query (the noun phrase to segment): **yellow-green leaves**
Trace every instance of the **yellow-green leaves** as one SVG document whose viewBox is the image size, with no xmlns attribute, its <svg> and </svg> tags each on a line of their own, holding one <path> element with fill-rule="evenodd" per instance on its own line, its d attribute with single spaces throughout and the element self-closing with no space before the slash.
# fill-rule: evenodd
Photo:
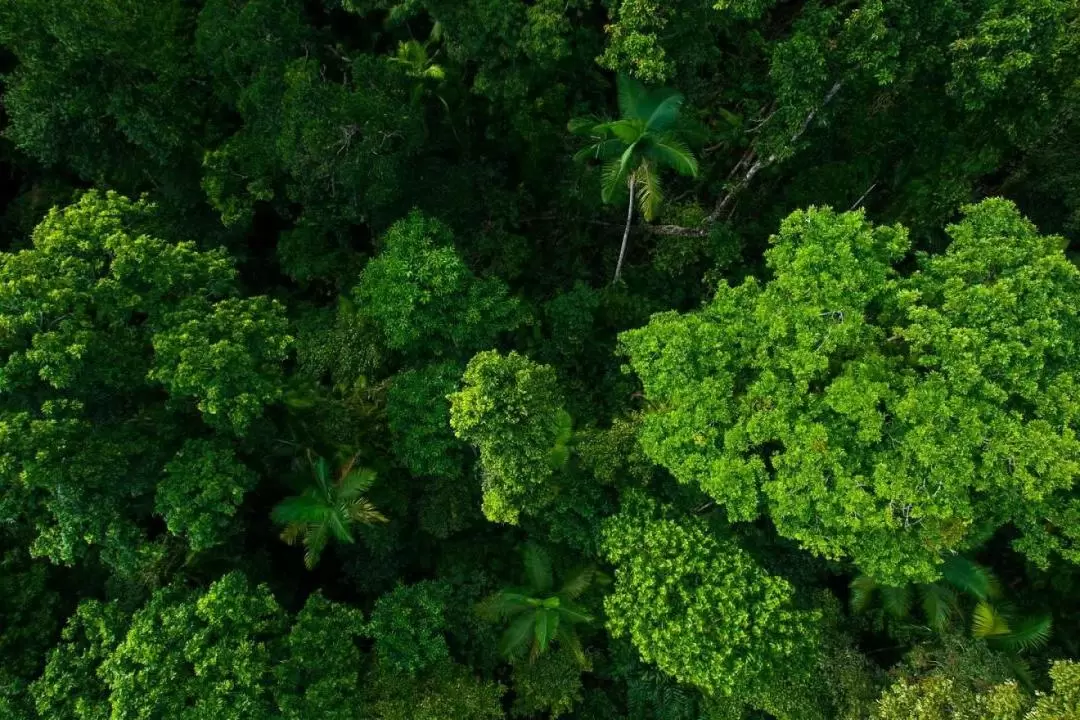
<svg viewBox="0 0 1080 720">
<path fill-rule="evenodd" d="M 733 696 L 748 702 L 773 674 L 797 675 L 806 671 L 805 654 L 814 647 L 817 614 L 794 609 L 792 587 L 786 580 L 768 574 L 733 541 L 711 534 L 702 520 L 691 517 L 676 518 L 641 494 L 626 495 L 622 511 L 604 523 L 602 549 L 607 560 L 615 566 L 615 591 L 605 599 L 608 628 L 614 637 L 629 636 L 643 658 L 680 681 L 695 686 L 708 695 Z"/>
<path fill-rule="evenodd" d="M 887 584 L 934 580 L 943 552 L 961 549 L 1008 521 L 1019 524 L 1030 534 L 1018 543 L 1038 560 L 1054 550 L 1068 554 L 1076 531 L 1057 497 L 1071 488 L 1080 470 L 1080 445 L 1075 436 L 1080 410 L 1075 384 L 1080 330 L 1073 311 L 1080 299 L 1080 274 L 1064 257 L 1059 239 L 1041 236 L 1007 201 L 990 200 L 966 209 L 966 219 L 947 230 L 954 241 L 944 253 L 922 258 L 921 267 L 906 277 L 893 268 L 908 247 L 905 231 L 898 227 L 871 227 L 860 214 L 811 209 L 785 219 L 766 256 L 773 277 L 766 282 L 720 287 L 713 301 L 699 313 L 656 315 L 647 327 L 623 334 L 622 343 L 653 407 L 639 434 L 645 451 L 682 481 L 699 485 L 740 521 L 768 513 L 779 532 L 821 556 L 851 558 L 866 573 Z M 1035 521 L 1053 516 L 1061 526 Z"/>
<path fill-rule="evenodd" d="M 516 524 L 522 512 L 538 513 L 553 498 L 553 489 L 547 481 L 554 474 L 553 459 L 558 458 L 560 437 L 565 446 L 569 418 L 562 409 L 562 400 L 553 368 L 536 363 L 515 352 L 503 356 L 494 350 L 475 355 L 465 370 L 462 389 L 451 396 L 451 425 L 459 438 L 473 444 L 479 449 L 484 491 L 483 512 L 492 521 Z"/>
</svg>

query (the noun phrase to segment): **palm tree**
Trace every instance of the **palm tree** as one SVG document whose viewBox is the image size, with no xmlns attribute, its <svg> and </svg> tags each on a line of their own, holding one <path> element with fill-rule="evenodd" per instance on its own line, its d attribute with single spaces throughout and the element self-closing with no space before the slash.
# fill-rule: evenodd
<svg viewBox="0 0 1080 720">
<path fill-rule="evenodd" d="M 286 498 L 273 509 L 271 516 L 274 522 L 285 525 L 281 538 L 291 546 L 300 540 L 306 548 L 305 565 L 310 569 L 316 565 L 322 552 L 331 538 L 340 542 L 353 543 L 355 539 L 349 527 L 355 523 L 371 524 L 388 521 L 362 494 L 374 484 L 375 472 L 369 469 L 355 467 L 355 457 L 341 468 L 336 479 L 332 479 L 329 464 L 321 456 L 311 463 L 314 483 L 297 495 Z"/>
<path fill-rule="evenodd" d="M 481 616 L 493 621 L 510 622 L 501 637 L 499 649 L 504 656 L 512 660 L 520 658 L 528 647 L 530 660 L 534 660 L 554 643 L 558 643 L 571 652 L 582 666 L 586 661 L 575 626 L 593 622 L 593 616 L 575 602 L 590 586 L 599 574 L 592 568 L 582 568 L 572 573 L 556 591 L 550 558 L 540 547 L 530 542 L 525 546 L 524 563 L 527 586 L 501 590 L 480 603 L 478 610 Z"/>
<path fill-rule="evenodd" d="M 897 620 L 904 620 L 911 613 L 913 596 L 917 596 L 928 626 L 941 633 L 962 613 L 960 596 L 966 596 L 974 600 L 970 624 L 972 636 L 986 641 L 994 647 L 1010 652 L 1018 652 L 1036 648 L 1046 643 L 1050 636 L 1051 620 L 1048 615 L 1017 617 L 1007 603 L 1000 602 L 1001 594 L 999 581 L 989 570 L 961 556 L 952 556 L 942 566 L 942 580 L 933 583 L 898 587 L 881 585 L 866 575 L 857 576 L 851 583 L 851 604 L 854 611 L 863 611 L 869 608 L 875 596 L 880 596 L 885 613 Z"/>
<path fill-rule="evenodd" d="M 627 76 L 618 76 L 618 101 L 621 117 L 613 121 L 599 121 L 594 118 L 582 118 L 570 121 L 569 130 L 574 134 L 589 138 L 593 143 L 575 154 L 575 159 L 581 161 L 591 159 L 603 161 L 602 200 L 611 203 L 624 186 L 629 189 L 629 200 L 623 237 L 614 278 L 615 283 L 620 279 L 636 197 L 646 221 L 654 220 L 663 198 L 659 175 L 662 169 L 669 168 L 683 175 L 696 177 L 698 172 L 697 160 L 685 142 L 678 138 L 674 129 L 684 97 L 675 91 L 668 89 L 649 90 L 638 81 Z"/>
</svg>

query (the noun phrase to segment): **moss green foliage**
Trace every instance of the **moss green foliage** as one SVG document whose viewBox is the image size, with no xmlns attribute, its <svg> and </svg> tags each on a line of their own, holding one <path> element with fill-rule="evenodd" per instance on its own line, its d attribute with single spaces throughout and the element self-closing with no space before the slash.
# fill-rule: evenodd
<svg viewBox="0 0 1080 720">
<path fill-rule="evenodd" d="M 0 0 L 0 719 L 37 720 L 1061 720 L 1080 717 L 1080 269 L 1080 0 Z"/>
</svg>

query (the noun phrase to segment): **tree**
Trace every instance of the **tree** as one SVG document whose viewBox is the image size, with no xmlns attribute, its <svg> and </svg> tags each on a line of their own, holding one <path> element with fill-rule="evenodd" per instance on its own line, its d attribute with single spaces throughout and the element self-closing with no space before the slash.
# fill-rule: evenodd
<svg viewBox="0 0 1080 720">
<path fill-rule="evenodd" d="M 908 276 L 895 269 L 909 246 L 901 227 L 872 227 L 861 214 L 817 209 L 795 212 L 784 222 L 765 257 L 774 277 L 721 288 L 705 310 L 688 314 L 662 313 L 645 328 L 623 334 L 621 342 L 654 410 L 646 415 L 640 437 L 645 452 L 683 482 L 694 483 L 723 506 L 732 521 L 749 521 L 766 512 L 780 533 L 822 557 L 851 557 L 862 572 L 889 586 L 937 579 L 942 555 L 976 545 L 1010 521 L 1025 529 L 1017 548 L 1043 543 L 1065 545 L 1076 529 L 1046 522 L 1074 486 L 1080 455 L 1076 432 L 1080 409 L 1072 383 L 1080 327 L 1069 309 L 1080 300 L 1080 272 L 1063 256 L 1061 238 L 1041 236 L 1007 200 L 990 200 L 966 208 L 963 221 L 947 229 L 953 241 L 943 253 L 919 256 L 919 268 Z"/>
<path fill-rule="evenodd" d="M 179 536 L 186 536 L 191 550 L 197 552 L 222 544 L 236 529 L 236 511 L 246 492 L 252 489 L 256 482 L 256 475 L 236 458 L 232 448 L 220 442 L 193 439 L 186 441 L 174 458 L 165 465 L 165 478 L 157 487 L 155 497 L 155 512 L 165 518 L 169 532 Z"/>
<path fill-rule="evenodd" d="M 368 632 L 374 640 L 377 663 L 389 670 L 399 673 L 414 675 L 450 659 L 449 649 L 443 633 L 447 626 L 449 589 L 445 584 L 427 581 L 410 585 L 400 585 L 390 592 L 379 597 L 372 611 Z"/>
<path fill-rule="evenodd" d="M 551 560 L 547 552 L 531 541 L 524 548 L 524 566 L 527 582 L 525 586 L 500 590 L 482 602 L 478 608 L 482 616 L 490 620 L 509 624 L 502 636 L 499 647 L 502 654 L 512 660 L 519 660 L 527 649 L 530 662 L 534 661 L 554 645 L 562 647 L 583 666 L 587 663 L 575 626 L 591 624 L 595 619 L 578 601 L 593 583 L 596 573 L 594 568 L 581 568 L 571 573 L 556 590 Z"/>
<path fill-rule="evenodd" d="M 674 129 L 684 98 L 681 94 L 668 89 L 648 90 L 641 82 L 622 74 L 618 79 L 618 99 L 621 118 L 614 121 L 598 122 L 593 119 L 579 119 L 571 122 L 569 128 L 574 134 L 589 138 L 594 143 L 575 154 L 575 160 L 595 159 L 603 162 L 602 195 L 604 202 L 612 202 L 626 185 L 629 196 L 626 221 L 614 278 L 615 283 L 620 279 L 633 213 L 635 196 L 639 199 L 641 210 L 646 220 L 651 221 L 655 218 L 663 198 L 659 174 L 664 169 L 671 169 L 681 174 L 697 177 L 698 169 L 697 161 L 690 149 L 678 136 Z"/>
<path fill-rule="evenodd" d="M 470 361 L 463 377 L 462 389 L 451 395 L 451 425 L 457 437 L 478 447 L 483 475 L 483 511 L 488 520 L 516 525 L 522 512 L 539 513 L 553 498 L 554 489 L 549 481 L 560 461 L 565 462 L 565 457 L 559 450 L 559 438 L 569 424 L 569 417 L 562 408 L 562 401 L 554 371 L 550 366 L 538 364 L 515 352 L 504 356 L 495 351 L 477 353 Z"/>
<path fill-rule="evenodd" d="M 69 565 L 96 547 L 109 565 L 130 573 L 152 547 L 141 543 L 157 495 L 161 510 L 179 533 L 219 524 L 218 513 L 228 514 L 253 482 L 241 469 L 230 470 L 232 488 L 222 494 L 219 483 L 228 481 L 212 474 L 165 469 L 190 440 L 204 440 L 216 447 L 244 441 L 264 419 L 265 408 L 282 398 L 283 364 L 292 343 L 282 305 L 264 297 L 240 298 L 232 260 L 221 250 L 199 251 L 193 243 L 162 240 L 156 205 L 92 191 L 70 207 L 53 210 L 34 231 L 30 247 L 0 256 L 0 360 L 3 371 L 3 395 L 0 399 L 0 453 L 4 488 L 15 514 L 36 526 L 35 554 Z M 199 502 L 180 510 L 178 493 Z"/>
<path fill-rule="evenodd" d="M 522 320 L 518 303 L 509 297 L 506 285 L 496 278 L 481 279 L 474 276 L 454 249 L 452 231 L 441 222 L 415 212 L 395 223 L 383 238 L 382 251 L 366 267 L 353 295 L 358 307 L 373 318 L 383 331 L 388 347 L 403 353 L 409 358 L 442 357 L 463 358 L 473 351 L 489 347 L 500 332 L 513 329 Z"/>
<path fill-rule="evenodd" d="M 819 614 L 795 608 L 792 585 L 782 578 L 768 574 L 732 540 L 713 535 L 700 518 L 679 518 L 643 495 L 631 492 L 623 498 L 623 508 L 603 525 L 602 553 L 615 568 L 614 592 L 604 600 L 608 629 L 614 638 L 629 637 L 642 657 L 679 681 L 698 687 L 704 694 L 768 709 L 770 690 L 779 679 L 790 680 L 811 672 Z"/>
<path fill-rule="evenodd" d="M 271 516 L 276 523 L 283 525 L 282 540 L 291 545 L 299 541 L 305 546 L 304 562 L 308 569 L 313 569 L 330 540 L 347 543 L 356 542 L 350 526 L 358 523 L 366 525 L 388 521 L 363 494 L 374 484 L 376 476 L 373 470 L 355 467 L 355 456 L 338 471 L 336 479 L 332 477 L 329 464 L 322 456 L 311 461 L 312 483 L 298 495 L 286 498 L 273 509 Z"/>
<path fill-rule="evenodd" d="M 330 602 L 315 592 L 294 619 L 289 617 L 264 585 L 252 586 L 241 573 L 230 573 L 199 592 L 172 586 L 160 590 L 133 613 L 126 613 L 120 603 L 91 601 L 81 604 L 64 632 L 63 642 L 50 654 L 44 675 L 32 687 L 40 716 L 82 720 L 126 717 L 167 717 L 182 720 L 210 717 L 226 720 L 255 717 L 283 717 L 297 720 L 310 717 L 355 718 L 360 676 L 358 667 L 360 656 L 354 641 L 363 633 L 363 617 L 353 608 Z"/>
</svg>

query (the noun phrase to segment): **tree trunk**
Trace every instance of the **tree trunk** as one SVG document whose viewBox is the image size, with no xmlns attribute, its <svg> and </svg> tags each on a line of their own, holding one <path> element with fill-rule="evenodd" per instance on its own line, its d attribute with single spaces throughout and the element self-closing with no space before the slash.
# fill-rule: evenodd
<svg viewBox="0 0 1080 720">
<path fill-rule="evenodd" d="M 635 176 L 631 174 L 629 180 L 629 199 L 627 215 L 622 242 L 615 272 L 613 283 L 617 283 L 620 279 L 624 258 L 629 236 L 632 219 L 634 204 Z"/>
</svg>

